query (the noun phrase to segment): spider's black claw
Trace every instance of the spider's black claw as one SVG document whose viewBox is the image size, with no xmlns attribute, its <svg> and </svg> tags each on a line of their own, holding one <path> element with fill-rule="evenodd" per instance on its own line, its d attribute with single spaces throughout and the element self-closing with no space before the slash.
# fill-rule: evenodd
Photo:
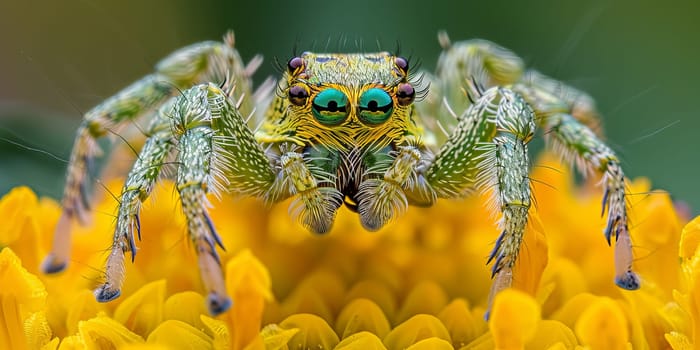
<svg viewBox="0 0 700 350">
<path fill-rule="evenodd" d="M 111 289 L 108 283 L 104 284 L 94 291 L 94 294 L 97 301 L 102 303 L 111 301 L 117 298 L 121 295 L 121 289 Z"/>
<path fill-rule="evenodd" d="M 232 305 L 232 300 L 227 296 L 222 296 L 216 293 L 212 292 L 207 296 L 206 302 L 208 310 L 211 315 L 214 316 L 218 315 L 228 310 Z"/>
</svg>

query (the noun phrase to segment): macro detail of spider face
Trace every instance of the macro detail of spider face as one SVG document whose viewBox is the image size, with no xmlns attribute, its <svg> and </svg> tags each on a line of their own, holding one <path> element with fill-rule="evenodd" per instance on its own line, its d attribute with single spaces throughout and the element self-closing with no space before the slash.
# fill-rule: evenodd
<svg viewBox="0 0 700 350">
<path fill-rule="evenodd" d="M 434 72 L 417 70 L 407 59 L 386 52 L 341 54 L 307 52 L 289 59 L 278 82 L 270 80 L 254 89 L 250 78 L 262 60 L 258 56 L 245 66 L 234 46 L 233 33 L 227 34 L 222 42 L 201 42 L 176 51 L 156 65 L 155 72 L 131 84 L 86 113 L 78 131 L 67 172 L 62 215 L 56 229 L 53 249 L 42 267 L 49 274 L 66 268 L 71 226 L 74 219 L 83 220 L 88 209 L 87 172 L 98 153 L 97 140 L 111 128 L 129 125 L 136 117 L 148 120 L 146 139 L 120 194 L 117 219 L 103 284 L 94 292 L 98 301 L 106 302 L 119 296 L 125 275 L 124 265 L 126 252 L 134 259 L 137 250 L 135 236 L 141 237 L 139 211 L 166 164 L 176 164 L 174 179 L 187 223 L 187 233 L 195 248 L 210 313 L 217 314 L 226 311 L 232 303 L 224 287 L 217 247 L 222 245 L 207 209 L 209 193 L 251 196 L 273 204 L 292 197 L 290 212 L 311 233 L 324 234 L 332 229 L 338 209 L 344 205 L 355 211 L 364 229 L 374 232 L 402 214 L 411 205 L 428 207 L 438 200 L 459 198 L 477 191 L 489 194 L 489 205 L 498 217 L 500 234 L 489 256 L 493 280 L 490 298 L 511 285 L 532 201 L 530 189 L 528 143 L 539 131 L 553 150 L 585 171 L 602 175 L 603 208 L 607 213 L 606 239 L 615 245 L 615 284 L 626 289 L 639 289 L 639 279 L 633 271 L 624 175 L 616 154 L 601 140 L 597 110 L 589 95 L 533 70 L 526 69 L 521 59 L 509 50 L 481 39 L 452 43 L 444 33 L 439 36 L 443 49 Z"/>
<path fill-rule="evenodd" d="M 301 123 L 308 127 L 301 128 L 289 126 L 290 132 L 297 135 L 300 131 L 305 139 L 312 138 L 305 134 L 323 129 L 337 131 L 338 137 L 332 142 L 343 143 L 346 148 L 358 147 L 357 141 L 349 145 L 348 134 L 361 134 L 370 133 L 366 130 L 387 123 L 398 129 L 404 128 L 406 114 L 415 97 L 415 90 L 408 80 L 408 63 L 405 58 L 393 56 L 385 52 L 373 54 L 317 54 L 306 52 L 300 56 L 289 59 L 287 66 L 286 93 L 290 106 L 290 123 Z M 324 132 L 323 137 L 333 138 L 332 131 Z M 361 140 L 368 142 L 378 141 L 375 138 Z M 328 143 L 327 139 L 318 143 Z M 270 130 L 271 134 L 278 133 Z"/>
</svg>

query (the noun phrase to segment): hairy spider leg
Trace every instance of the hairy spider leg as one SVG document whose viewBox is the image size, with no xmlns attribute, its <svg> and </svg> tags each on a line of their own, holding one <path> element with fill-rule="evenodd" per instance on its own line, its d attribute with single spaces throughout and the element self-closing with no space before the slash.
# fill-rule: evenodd
<svg viewBox="0 0 700 350">
<path fill-rule="evenodd" d="M 446 148 L 454 148 L 455 135 L 469 135 L 480 129 L 488 135 L 487 131 L 472 116 L 474 106 L 480 104 L 490 93 L 480 91 L 492 86 L 505 86 L 499 91 L 505 92 L 512 91 L 536 113 L 532 119 L 545 134 L 550 147 L 565 160 L 576 163 L 581 173 L 597 172 L 603 176 L 602 182 L 604 187 L 603 212 L 607 209 L 608 219 L 604 234 L 609 244 L 615 236 L 615 282 L 619 287 L 630 290 L 638 289 L 640 285 L 639 277 L 632 270 L 633 254 L 628 225 L 628 205 L 625 199 L 625 178 L 617 156 L 603 141 L 598 112 L 591 97 L 580 91 L 532 70 L 523 72 L 523 62 L 509 51 L 490 43 L 478 40 L 452 44 L 444 35 L 441 39 L 444 51 L 438 64 L 437 79 L 441 91 L 452 91 L 444 96 L 443 104 L 458 111 L 466 105 L 467 111 L 457 118 L 458 124 L 429 169 L 427 176 L 430 184 L 441 198 L 460 195 L 471 186 L 459 182 L 460 177 L 453 174 L 445 174 L 439 180 L 450 179 L 453 185 L 436 184 L 436 174 L 446 170 L 439 169 L 447 158 Z M 465 182 L 471 178 L 478 186 L 485 179 L 491 179 L 489 188 L 493 187 L 498 176 L 478 176 L 479 169 L 489 169 L 493 172 L 503 171 L 504 163 L 495 161 L 493 157 L 484 155 L 493 153 L 494 143 L 489 143 L 475 149 L 488 152 L 481 155 L 467 152 L 454 154 L 450 164 L 458 168 L 469 167 L 467 160 L 474 156 L 482 158 L 482 163 L 477 165 L 476 169 L 460 175 Z M 489 262 L 493 261 L 494 283 L 492 287 L 491 297 L 498 291 L 511 285 L 505 269 L 514 256 L 505 252 L 514 250 L 505 248 L 509 236 L 517 249 L 520 239 L 510 234 L 507 228 L 497 241 Z M 519 196 L 524 205 L 507 210 L 512 212 L 524 211 L 516 216 L 523 218 L 522 227 L 526 224 L 526 209 L 529 205 L 529 187 L 523 181 Z M 511 161 L 523 161 L 519 166 L 528 167 L 526 152 L 512 148 Z M 439 107 L 433 106 L 427 110 L 440 115 Z M 508 221 L 504 210 L 501 225 Z M 488 141 L 488 137 L 481 137 L 479 142 Z M 496 208 L 502 205 L 506 202 L 497 202 Z M 482 94 L 480 98 L 474 102 L 474 97 Z M 515 138 L 525 142 L 529 138 Z M 512 135 L 525 135 L 521 132 Z M 524 180 L 528 174 L 522 174 Z"/>
<path fill-rule="evenodd" d="M 72 223 L 75 217 L 83 224 L 87 221 L 87 211 L 89 207 L 89 191 L 90 181 L 88 177 L 97 156 L 101 153 L 97 140 L 128 125 L 131 121 L 142 116 L 152 117 L 154 110 L 181 90 L 203 82 L 225 82 L 231 75 L 237 82 L 237 94 L 241 96 L 249 93 L 251 84 L 249 77 L 261 60 L 253 60 L 248 68 L 244 67 L 241 58 L 235 49 L 233 33 L 229 32 L 224 37 L 224 42 L 209 41 L 191 45 L 176 51 L 157 64 L 155 72 L 133 83 L 90 110 L 85 114 L 76 135 L 68 166 L 62 201 L 63 210 L 54 233 L 52 249 L 42 264 L 41 269 L 46 273 L 57 273 L 66 268 L 70 253 L 70 235 Z M 252 109 L 250 102 L 243 102 L 242 110 L 247 113 Z"/>
</svg>

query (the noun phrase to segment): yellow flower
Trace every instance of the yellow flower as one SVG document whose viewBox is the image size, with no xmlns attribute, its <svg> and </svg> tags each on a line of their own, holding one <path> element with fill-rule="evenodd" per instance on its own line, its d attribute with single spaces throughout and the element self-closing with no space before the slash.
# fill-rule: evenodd
<svg viewBox="0 0 700 350">
<path fill-rule="evenodd" d="M 39 274 L 38 265 L 48 249 L 61 208 L 51 199 L 39 199 L 27 188 L 18 187 L 0 199 L 0 215 L 5 221 L 0 230 L 0 349 L 285 349 L 290 348 L 361 349 L 692 349 L 700 339 L 700 218 L 693 221 L 681 232 L 684 221 L 679 218 L 667 193 L 651 192 L 649 182 L 641 178 L 631 182 L 628 190 L 633 218 L 631 229 L 636 256 L 635 267 L 644 280 L 641 291 L 627 292 L 614 287 L 613 251 L 602 236 L 605 219 L 600 217 L 600 191 L 593 180 L 576 188 L 569 170 L 545 155 L 532 174 L 536 206 L 532 211 L 520 258 L 514 270 L 514 287 L 496 295 L 488 323 L 485 319 L 490 282 L 490 269 L 484 262 L 499 233 L 481 198 L 438 202 L 433 208 L 413 208 L 377 233 L 363 231 L 356 214 L 341 208 L 332 231 L 323 237 L 310 234 L 287 215 L 287 202 L 268 208 L 256 200 L 223 198 L 210 213 L 227 249 L 221 255 L 228 293 L 234 301 L 231 310 L 215 318 L 207 316 L 194 252 L 184 234 L 184 223 L 171 183 L 160 184 L 142 212 L 142 236 L 134 264 L 128 264 L 122 297 L 105 305 L 95 302 L 92 290 L 99 283 L 113 228 L 114 200 L 108 195 L 97 201 L 88 227 L 74 227 L 70 267 L 58 277 Z M 106 182 L 108 189 L 117 194 L 122 183 L 118 180 Z"/>
<path fill-rule="evenodd" d="M 52 334 L 45 317 L 45 307 L 47 293 L 39 279 L 27 272 L 20 264 L 20 260 L 10 248 L 5 248 L 0 253 L 0 279 L 2 287 L 0 291 L 0 349 L 22 349 L 37 348 L 49 342 Z"/>
</svg>

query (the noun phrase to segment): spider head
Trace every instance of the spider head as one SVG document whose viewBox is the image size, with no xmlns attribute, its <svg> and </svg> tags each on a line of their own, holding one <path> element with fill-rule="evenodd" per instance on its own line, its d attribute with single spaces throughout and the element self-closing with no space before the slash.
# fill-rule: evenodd
<svg viewBox="0 0 700 350">
<path fill-rule="evenodd" d="M 386 52 L 366 54 L 319 54 L 307 52 L 291 59 L 287 63 L 286 84 L 282 96 L 285 100 L 284 116 L 278 121 L 287 124 L 287 130 L 292 130 L 296 138 L 302 139 L 304 143 L 313 144 L 335 145 L 346 149 L 374 145 L 384 146 L 405 135 L 412 126 L 411 115 L 416 92 L 409 78 L 409 63 L 405 58 L 394 56 Z"/>
</svg>

